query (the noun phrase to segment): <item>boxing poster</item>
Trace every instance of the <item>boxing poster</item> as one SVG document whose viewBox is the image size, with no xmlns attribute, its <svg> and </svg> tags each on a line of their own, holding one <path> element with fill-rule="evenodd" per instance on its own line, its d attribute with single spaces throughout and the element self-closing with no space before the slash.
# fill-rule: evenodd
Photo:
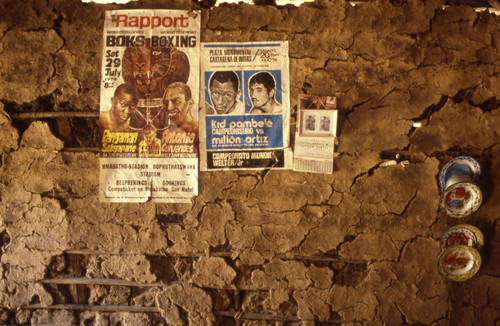
<svg viewBox="0 0 500 326">
<path fill-rule="evenodd" d="M 200 171 L 219 170 L 251 170 L 277 168 L 275 169 L 291 169 L 292 155 L 289 146 L 289 128 L 290 123 L 288 42 L 252 42 L 248 43 L 201 43 L 201 97 L 202 107 L 200 117 Z"/>
<path fill-rule="evenodd" d="M 157 202 L 178 203 L 189 202 L 198 192 L 198 137 L 200 22 L 200 12 L 180 10 L 115 10 L 106 12 L 103 37 L 100 115 L 100 200 L 106 202 L 144 202 L 149 200 Z"/>
</svg>

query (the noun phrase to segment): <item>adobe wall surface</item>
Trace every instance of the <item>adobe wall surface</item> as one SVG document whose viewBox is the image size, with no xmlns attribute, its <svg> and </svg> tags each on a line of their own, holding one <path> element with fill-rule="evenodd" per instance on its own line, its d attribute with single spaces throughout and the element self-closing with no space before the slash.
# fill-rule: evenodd
<svg viewBox="0 0 500 326">
<path fill-rule="evenodd" d="M 321 1 L 296 7 L 226 5 L 206 10 L 189 1 L 144 1 L 123 6 L 82 4 L 77 0 L 20 1 L 8 0 L 0 2 L 0 115 L 1 155 L 0 178 L 0 274 L 0 324 L 113 325 L 310 325 L 335 322 L 350 325 L 500 325 L 500 134 L 500 18 L 465 6 L 442 9 L 440 1 L 375 2 L 354 6 L 340 2 Z M 334 95 L 339 97 L 340 123 L 338 152 L 332 176 L 282 171 L 199 173 L 199 195 L 189 204 L 107 204 L 98 202 L 98 154 L 89 148 L 98 146 L 98 118 L 15 119 L 16 112 L 99 111 L 103 11 L 118 8 L 202 9 L 202 41 L 289 41 L 292 123 L 299 93 Z M 438 209 L 440 190 L 436 179 L 440 169 L 452 156 L 473 155 L 484 169 L 479 183 L 484 195 L 482 207 L 471 217 L 461 221 L 443 215 Z M 449 226 L 465 222 L 478 226 L 486 236 L 482 268 L 474 278 L 462 283 L 446 282 L 436 271 L 440 237 Z M 102 312 L 89 310 L 34 309 L 33 303 L 45 306 L 68 303 L 116 306 L 131 305 L 150 307 L 156 312 Z M 134 281 L 144 286 L 43 284 L 42 279 L 80 277 Z M 381 152 L 398 151 L 410 156 L 410 165 L 382 166 Z"/>
</svg>

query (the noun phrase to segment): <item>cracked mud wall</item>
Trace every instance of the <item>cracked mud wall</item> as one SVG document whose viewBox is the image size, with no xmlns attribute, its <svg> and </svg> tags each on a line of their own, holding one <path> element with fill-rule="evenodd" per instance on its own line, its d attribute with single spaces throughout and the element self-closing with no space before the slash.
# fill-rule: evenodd
<svg viewBox="0 0 500 326">
<path fill-rule="evenodd" d="M 0 132 L 1 136 L 0 197 L 0 238 L 2 249 L 0 260 L 0 324 L 111 325 L 302 325 L 341 323 L 349 325 L 500 325 L 500 225 L 499 219 L 500 146 L 500 17 L 465 6 L 442 8 L 442 1 L 369 2 L 352 7 L 349 3 L 321 1 L 296 7 L 229 5 L 205 9 L 190 1 L 144 1 L 123 6 L 84 4 L 76 0 L 20 1 L 8 0 L 0 3 Z M 202 41 L 289 40 L 292 123 L 299 93 L 334 95 L 339 97 L 340 123 L 338 152 L 332 176 L 282 171 L 200 173 L 200 195 L 189 204 L 107 204 L 98 202 L 98 154 L 92 150 L 98 143 L 97 118 L 65 116 L 51 119 L 18 119 L 15 114 L 31 112 L 99 112 L 100 55 L 104 10 L 120 8 L 202 9 Z M 447 217 L 438 211 L 439 187 L 436 179 L 440 169 L 452 156 L 471 155 L 479 161 L 484 172 L 479 183 L 484 195 L 482 207 L 466 221 Z M 477 276 L 465 283 L 450 283 L 439 277 L 436 268 L 440 237 L 449 226 L 465 222 L 478 226 L 486 236 L 482 267 Z M 411 161 L 410 165 L 382 166 L 381 152 L 403 152 Z M 89 306 L 139 306 L 151 309 L 140 311 L 93 311 Z M 54 284 L 41 281 L 60 278 L 101 280 L 100 284 Z M 44 309 L 62 304 L 85 304 L 84 310 Z M 112 278 L 130 283 L 105 283 Z"/>
</svg>

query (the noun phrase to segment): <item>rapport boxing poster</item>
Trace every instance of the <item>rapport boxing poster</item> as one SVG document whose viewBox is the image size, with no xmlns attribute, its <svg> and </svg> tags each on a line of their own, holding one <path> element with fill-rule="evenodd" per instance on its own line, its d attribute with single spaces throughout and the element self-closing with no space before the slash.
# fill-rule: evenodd
<svg viewBox="0 0 500 326">
<path fill-rule="evenodd" d="M 201 96 L 202 108 L 200 116 L 200 170 L 245 170 L 274 168 L 283 169 L 291 169 L 292 155 L 289 145 L 289 128 L 290 122 L 288 42 L 250 42 L 248 43 L 201 43 Z"/>
<path fill-rule="evenodd" d="M 142 202 L 149 201 L 177 203 L 187 202 L 198 193 L 198 122 L 199 94 L 200 12 L 179 10 L 117 10 L 106 11 L 103 38 L 100 119 L 99 117 L 101 147 L 100 170 L 100 200 L 107 202 Z"/>
</svg>

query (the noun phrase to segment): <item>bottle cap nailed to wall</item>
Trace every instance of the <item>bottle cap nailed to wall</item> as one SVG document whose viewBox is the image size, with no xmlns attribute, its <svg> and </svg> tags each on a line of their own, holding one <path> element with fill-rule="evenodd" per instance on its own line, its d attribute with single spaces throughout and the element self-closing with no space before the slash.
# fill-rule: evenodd
<svg viewBox="0 0 500 326">
<path fill-rule="evenodd" d="M 441 239 L 441 252 L 452 246 L 457 245 L 464 245 L 468 246 L 473 247 L 479 251 L 481 250 L 484 244 L 484 238 L 482 233 L 477 227 L 467 224 L 460 224 L 452 227 L 447 230 Z"/>
<path fill-rule="evenodd" d="M 448 248 L 442 252 L 438 259 L 437 267 L 439 272 L 445 279 L 458 282 L 466 281 L 475 275 L 479 270 L 481 263 L 481 257 L 478 251 L 472 247 L 464 245 L 456 245 Z"/>
</svg>

